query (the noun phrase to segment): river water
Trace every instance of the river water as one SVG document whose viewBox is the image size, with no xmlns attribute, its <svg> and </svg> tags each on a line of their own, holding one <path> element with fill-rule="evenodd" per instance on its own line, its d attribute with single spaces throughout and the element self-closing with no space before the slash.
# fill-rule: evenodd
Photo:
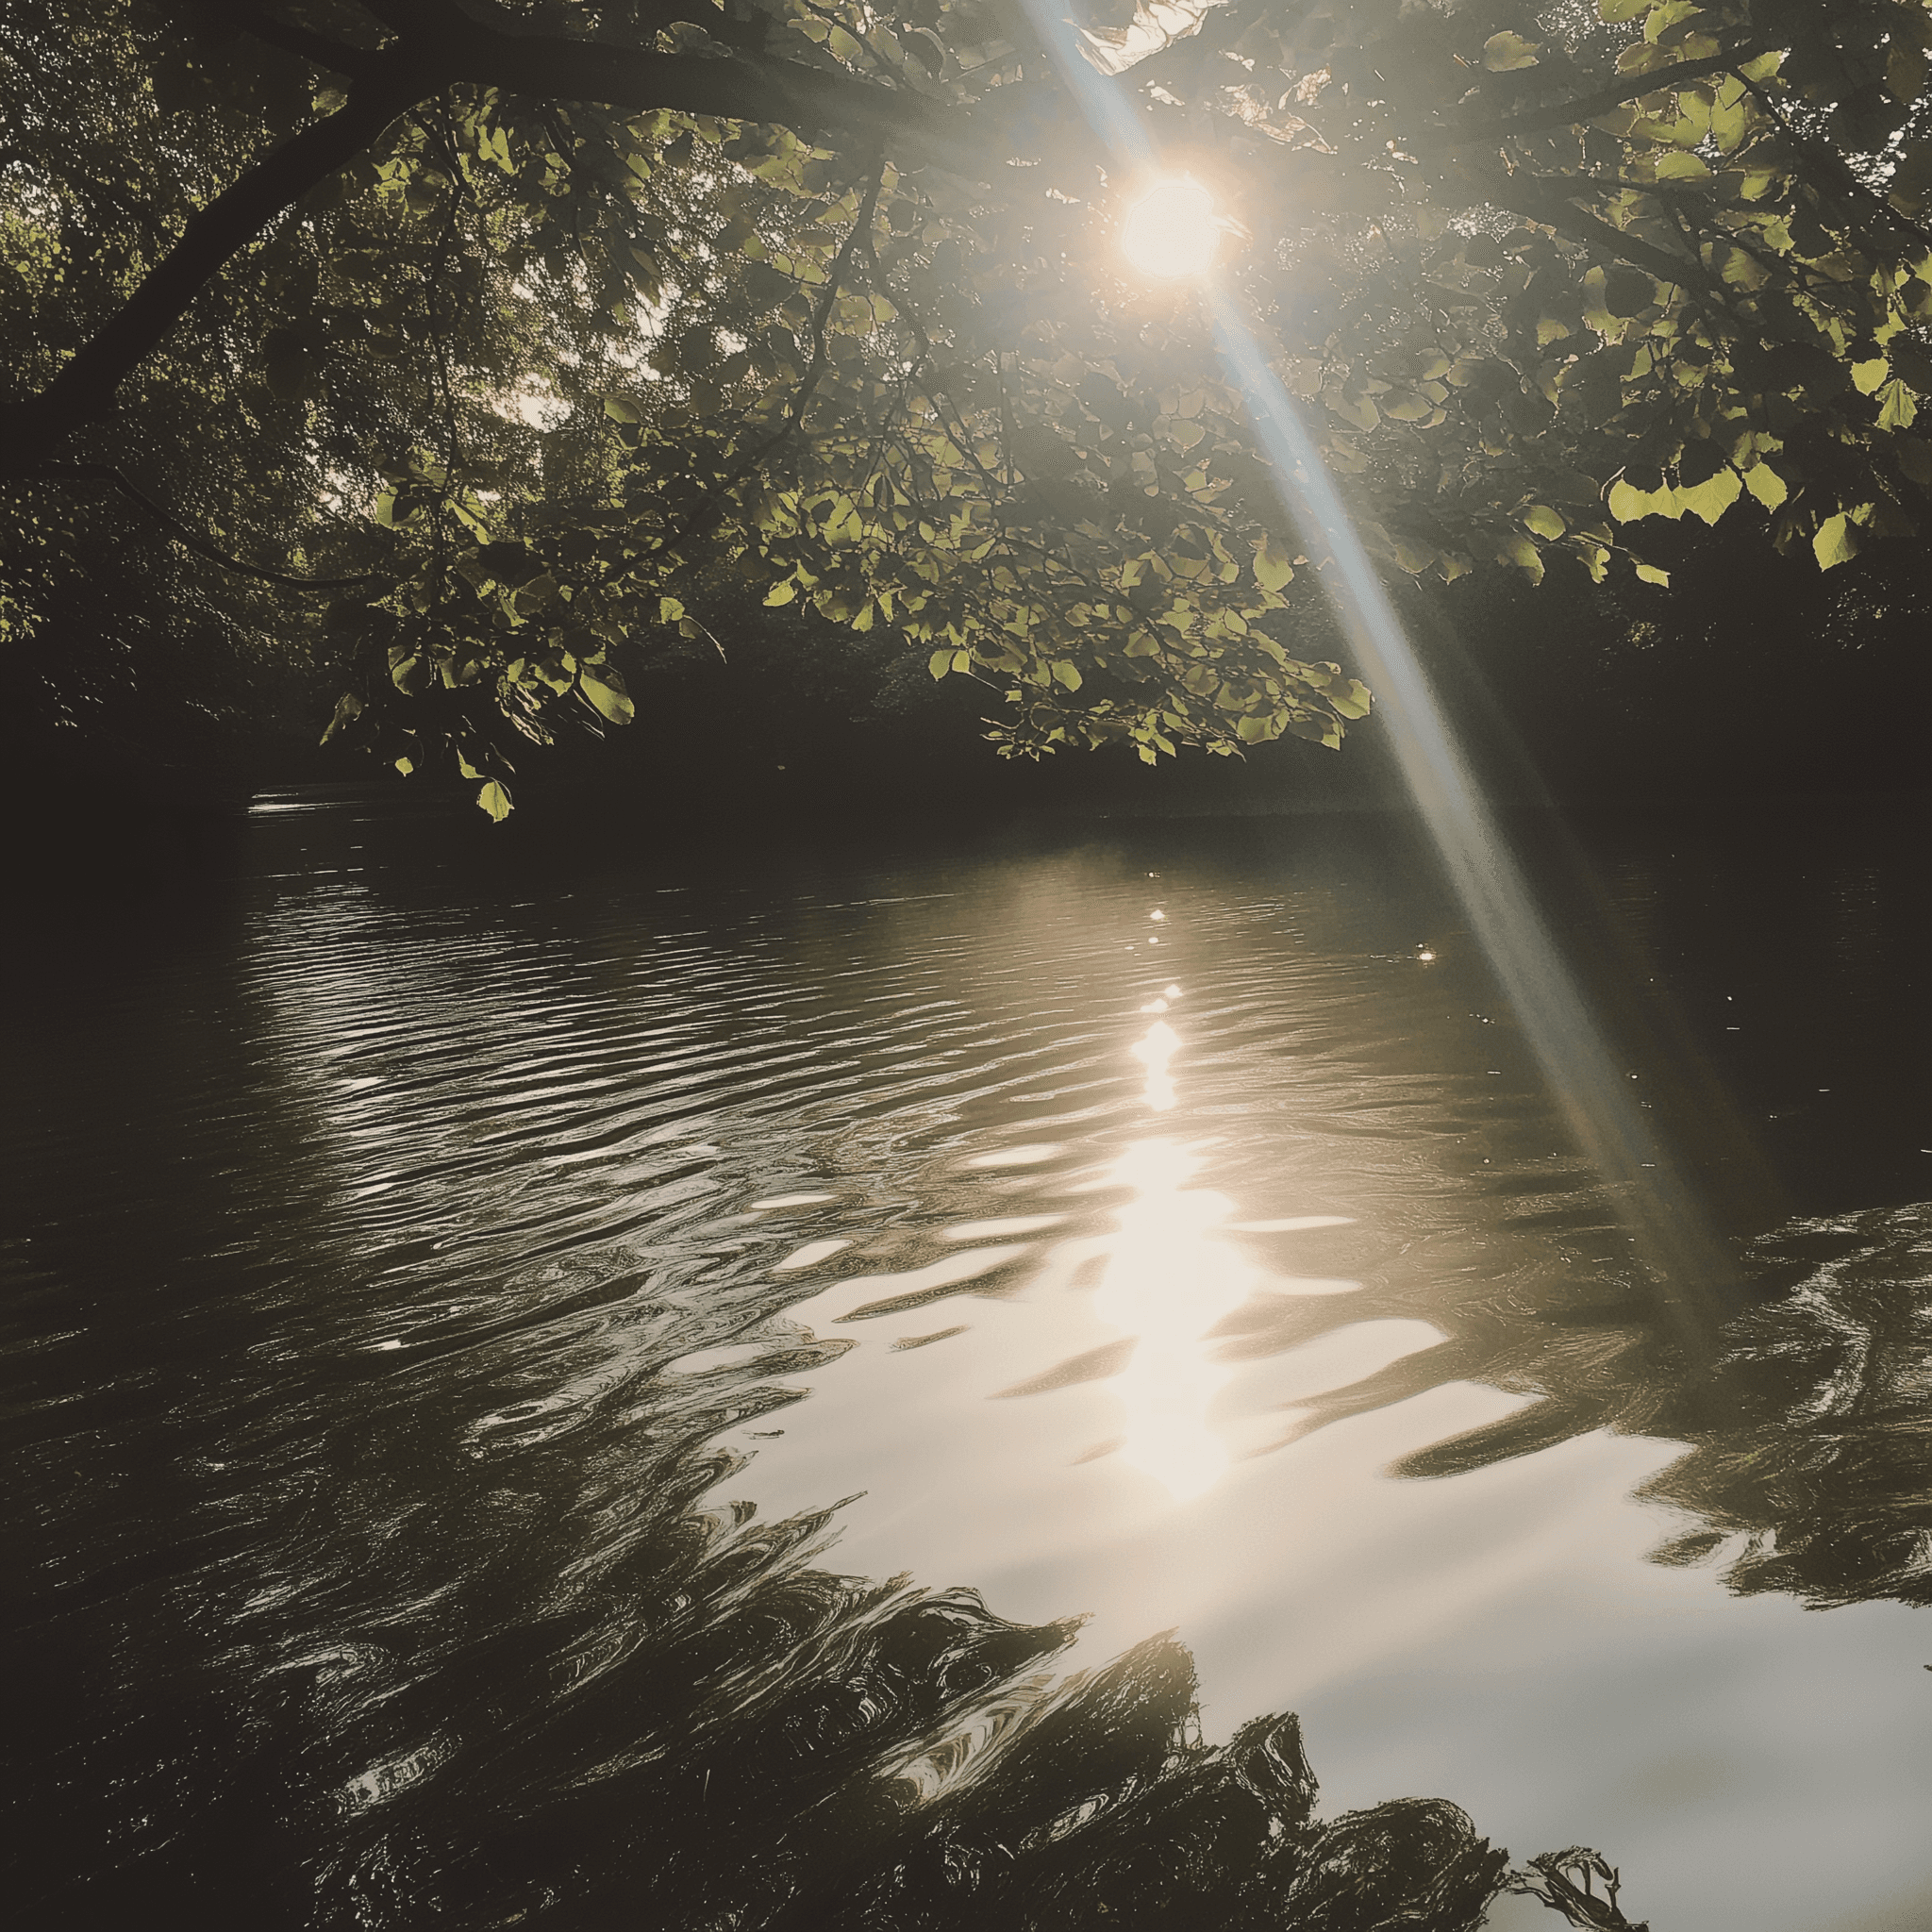
<svg viewBox="0 0 1932 1932">
<path fill-rule="evenodd" d="M 1736 1271 L 1660 1291 L 1568 1131 L 1433 871 L 1400 821 L 1370 814 L 1169 823 L 1071 822 L 920 842 L 881 835 L 658 850 L 637 826 L 523 841 L 362 793 L 268 793 L 194 891 L 47 917 L 9 963 L 6 1367 L 9 1396 L 10 1890 L 33 1925 L 129 1924 L 192 1905 L 207 1926 L 1262 1924 L 1226 1861 L 1302 1858 L 1297 1925 L 1392 1924 L 1341 1898 L 1347 1813 L 1366 1813 L 1419 1924 L 1467 1924 L 1468 1826 L 1386 1800 L 1447 1800 L 1514 1861 L 1583 1843 L 1620 1866 L 1630 1919 L 1706 1932 L 1902 1932 L 1932 1923 L 1932 1116 L 1924 805 L 1790 806 L 1596 822 L 1584 835 L 1607 924 L 1572 927 L 1624 1058 Z M 1199 1855 L 1179 1907 L 1129 1870 L 1135 1843 Z M 1503 1896 L 1491 1924 L 1555 1924 L 1530 1897 Z"/>
</svg>

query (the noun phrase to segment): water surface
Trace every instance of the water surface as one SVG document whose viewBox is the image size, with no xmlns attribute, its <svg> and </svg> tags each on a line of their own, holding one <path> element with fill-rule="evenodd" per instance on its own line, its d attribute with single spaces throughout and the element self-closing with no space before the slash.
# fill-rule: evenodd
<svg viewBox="0 0 1932 1932">
<path fill-rule="evenodd" d="M 1924 1502 L 1932 1226 L 1920 807 L 1603 822 L 1587 838 L 1614 921 L 1598 970 L 1631 1078 L 1739 1261 L 1732 1279 L 1685 1285 L 1717 1339 L 1702 1355 L 1643 1272 L 1630 1220 L 1580 1158 L 1430 868 L 1399 824 L 1374 817 L 1064 826 L 902 848 L 820 843 L 656 854 L 636 827 L 541 853 L 350 794 L 259 798 L 231 866 L 186 908 L 142 901 L 48 924 L 14 969 L 6 1353 L 13 1417 L 8 1513 L 21 1691 L 15 1881 L 49 1924 L 104 1922 L 157 1889 L 289 1924 L 619 1923 L 601 1863 L 620 1838 L 630 1873 L 731 1856 L 775 1729 L 827 1762 L 834 1718 L 771 1713 L 913 1599 L 810 1577 L 908 1578 L 974 1665 L 893 1747 L 908 1790 L 949 1790 L 1063 1678 L 1173 1629 L 1192 1657 L 1204 1748 L 1271 1712 L 1299 1711 L 1325 1815 L 1408 1796 L 1449 1799 L 1515 1855 L 1597 1844 L 1653 1925 L 1878 1932 L 1932 1916 Z M 675 1845 L 639 1824 L 639 1792 L 692 1787 Z"/>
</svg>

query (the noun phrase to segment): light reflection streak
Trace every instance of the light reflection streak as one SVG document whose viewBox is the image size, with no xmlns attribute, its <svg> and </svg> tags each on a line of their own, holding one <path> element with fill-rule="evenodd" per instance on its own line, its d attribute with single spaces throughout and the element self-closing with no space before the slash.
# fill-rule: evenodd
<svg viewBox="0 0 1932 1932">
<path fill-rule="evenodd" d="M 1581 1146 L 1623 1200 L 1626 1218 L 1658 1275 L 1681 1341 L 1705 1353 L 1713 1335 L 1709 1290 L 1732 1273 L 1729 1258 L 1626 1090 L 1607 1044 L 1466 761 L 1409 640 L 1297 411 L 1224 279 L 1210 273 L 1200 281 L 1224 368 L 1242 394 L 1280 499 L 1313 556 L 1326 550 L 1321 578 L 1364 676 L 1375 693 L 1406 782 L 1525 1037 Z M 1129 94 L 1092 63 L 1074 26 L 1046 0 L 1023 1 L 1061 80 L 1120 167 L 1143 175 L 1157 169 L 1158 158 Z"/>
<path fill-rule="evenodd" d="M 1152 1139 L 1132 1144 L 1111 1169 L 1109 1179 L 1136 1191 L 1119 1214 L 1119 1228 L 1094 1300 L 1095 1314 L 1140 1341 L 1130 1361 L 1110 1385 L 1124 1411 L 1120 1458 L 1158 1481 L 1177 1502 L 1191 1499 L 1208 1491 L 1229 1465 L 1229 1447 L 1208 1422 L 1209 1407 L 1230 1374 L 1208 1355 L 1203 1339 L 1250 1294 L 1256 1272 L 1230 1245 L 1213 1237 L 1232 1209 L 1224 1194 L 1185 1185 L 1205 1163 L 1203 1157 L 1167 1139 Z"/>
<path fill-rule="evenodd" d="M 1175 1104 L 1175 1091 L 1169 1069 L 1171 1059 L 1181 1044 L 1180 1039 L 1164 1021 L 1157 1020 L 1144 1036 L 1128 1050 L 1146 1068 L 1145 1104 L 1157 1111 L 1170 1110 Z"/>
<path fill-rule="evenodd" d="M 1215 284 L 1207 291 L 1217 340 L 1230 375 L 1241 390 L 1280 496 L 1312 552 L 1326 549 L 1322 579 L 1366 680 L 1376 692 L 1399 766 L 1479 941 L 1557 1099 L 1585 1152 L 1622 1197 L 1635 1232 L 1657 1268 L 1682 1341 L 1702 1347 L 1708 1343 L 1707 1289 L 1730 1270 L 1727 1258 L 1639 1111 L 1429 684 L 1423 667 L 1292 403 L 1227 288 Z"/>
</svg>

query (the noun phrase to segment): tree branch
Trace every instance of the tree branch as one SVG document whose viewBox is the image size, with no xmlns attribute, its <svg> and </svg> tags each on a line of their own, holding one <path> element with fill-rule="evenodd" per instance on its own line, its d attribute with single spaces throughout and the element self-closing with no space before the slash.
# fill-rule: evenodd
<svg viewBox="0 0 1932 1932">
<path fill-rule="evenodd" d="M 110 410 L 118 385 L 148 356 L 214 275 L 275 216 L 357 155 L 413 102 L 422 84 L 414 62 L 395 66 L 379 83 L 357 83 L 345 107 L 306 128 L 257 163 L 190 219 L 175 247 L 156 265 L 119 311 L 66 362 L 45 391 L 0 420 L 7 432 L 0 475 L 36 469 L 68 433 Z"/>
<path fill-rule="evenodd" d="M 1504 176 L 1482 176 L 1488 196 L 1496 204 L 1565 233 L 1574 241 L 1604 249 L 1613 258 L 1644 268 L 1659 278 L 1692 291 L 1703 307 L 1714 303 L 1729 318 L 1724 290 L 1699 259 L 1678 257 L 1574 206 L 1565 186 L 1523 171 Z"/>
<path fill-rule="evenodd" d="M 1834 180 L 1840 192 L 1869 204 L 1872 209 L 1924 245 L 1932 248 L 1932 232 L 1902 212 L 1857 176 L 1850 165 L 1827 147 L 1802 135 L 1774 103 L 1766 90 L 1747 80 L 1744 85 L 1784 140 L 1797 153 Z"/>
<path fill-rule="evenodd" d="M 984 120 L 920 94 L 834 71 L 748 54 L 717 58 L 660 54 L 588 41 L 501 34 L 479 28 L 463 42 L 441 48 L 448 79 L 503 88 L 522 94 L 591 103 L 632 113 L 661 108 L 726 119 L 784 126 L 802 134 L 856 137 L 869 146 L 887 142 L 915 157 L 980 181 L 991 177 L 1008 146 L 1002 142 L 990 148 Z"/>
<path fill-rule="evenodd" d="M 673 552 L 695 535 L 707 533 L 728 512 L 727 492 L 756 471 L 795 434 L 823 375 L 827 358 L 825 337 L 831 311 L 856 248 L 870 232 L 883 181 L 883 162 L 874 171 L 856 220 L 834 259 L 824 291 L 813 315 L 813 351 L 811 362 L 791 400 L 778 428 L 731 465 L 725 475 L 674 536 L 665 539 L 658 548 Z"/>
<path fill-rule="evenodd" d="M 524 95 L 592 103 L 632 113 L 661 108 L 791 128 L 794 132 L 855 135 L 869 147 L 886 142 L 976 181 L 994 178 L 1011 145 L 998 101 L 965 110 L 902 87 L 739 46 L 725 58 L 664 54 L 646 48 L 485 24 L 450 0 L 363 0 L 367 10 L 441 67 L 449 80 L 493 86 Z M 634 0 L 629 18 L 636 25 L 667 26 L 686 18 L 691 9 L 678 0 Z M 721 48 L 743 40 L 721 18 L 705 28 Z"/>
<path fill-rule="evenodd" d="M 1507 136 L 1587 121 L 1646 94 L 1677 88 L 1689 81 L 1729 70 L 1760 56 L 1767 49 L 1747 46 L 1632 75 L 1576 99 L 1480 122 L 1469 123 L 1455 130 L 1458 135 Z"/>
<path fill-rule="evenodd" d="M 998 110 L 976 114 L 845 74 L 748 54 L 712 59 L 543 35 L 512 34 L 480 25 L 446 0 L 376 0 L 370 10 L 403 36 L 369 58 L 342 108 L 292 137 L 254 165 L 190 219 L 177 243 L 139 286 L 121 310 L 65 364 L 45 391 L 0 420 L 8 444 L 0 475 L 33 469 L 78 426 L 109 411 L 120 382 L 150 354 L 212 277 L 276 216 L 375 141 L 395 118 L 454 83 L 466 82 L 541 98 L 593 103 L 632 113 L 662 108 L 788 127 L 804 134 L 855 137 L 876 152 L 887 144 L 974 180 L 996 178 L 1011 144 Z"/>
<path fill-rule="evenodd" d="M 130 501 L 161 524 L 183 548 L 228 572 L 277 586 L 306 591 L 326 591 L 386 581 L 381 575 L 368 574 L 345 577 L 305 577 L 251 565 L 219 550 L 133 484 L 117 467 L 102 462 L 42 465 L 34 475 L 63 480 L 108 482 Z"/>
<path fill-rule="evenodd" d="M 375 50 L 358 48 L 276 18 L 262 6 L 248 4 L 248 0 L 214 0 L 210 11 L 240 33 L 295 56 L 315 67 L 356 80 L 373 75 L 382 56 Z"/>
</svg>

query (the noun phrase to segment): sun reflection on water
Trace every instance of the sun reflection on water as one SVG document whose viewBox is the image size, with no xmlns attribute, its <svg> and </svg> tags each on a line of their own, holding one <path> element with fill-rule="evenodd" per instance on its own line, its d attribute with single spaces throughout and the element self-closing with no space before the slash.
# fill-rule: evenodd
<svg viewBox="0 0 1932 1932">
<path fill-rule="evenodd" d="M 1186 1185 L 1205 1163 L 1205 1157 L 1169 1139 L 1153 1139 L 1131 1145 L 1110 1170 L 1111 1180 L 1132 1187 L 1135 1195 L 1119 1212 L 1119 1228 L 1094 1300 L 1096 1315 L 1140 1340 L 1132 1359 L 1111 1384 L 1125 1412 L 1120 1458 L 1159 1481 L 1177 1501 L 1196 1497 L 1210 1488 L 1230 1462 L 1227 1444 L 1208 1421 L 1209 1405 L 1228 1379 L 1229 1371 L 1208 1357 L 1204 1338 L 1250 1294 L 1255 1272 L 1231 1245 L 1214 1237 L 1233 1208 L 1226 1195 Z"/>
<path fill-rule="evenodd" d="M 1160 1112 L 1171 1109 L 1175 1105 L 1175 1091 L 1168 1070 L 1171 1059 L 1181 1044 L 1179 1038 L 1164 1020 L 1157 1020 L 1144 1036 L 1129 1049 L 1146 1069 L 1145 1101 L 1150 1108 Z"/>
<path fill-rule="evenodd" d="M 1158 1481 L 1175 1500 L 1189 1500 L 1209 1489 L 1229 1464 L 1228 1445 L 1208 1424 L 1208 1407 L 1228 1379 L 1228 1370 L 1208 1358 L 1204 1338 L 1251 1292 L 1254 1272 L 1216 1233 L 1233 1210 L 1226 1195 L 1186 1185 L 1205 1164 L 1204 1154 L 1162 1137 L 1133 1142 L 1109 1170 L 1108 1181 L 1135 1191 L 1119 1214 L 1119 1225 L 1095 1299 L 1095 1315 L 1139 1340 L 1130 1359 L 1112 1384 L 1125 1415 L 1119 1457 Z M 1144 1103 L 1155 1112 L 1172 1111 L 1177 1099 L 1170 1066 L 1183 1041 L 1164 1019 L 1158 1017 L 1128 1051 L 1145 1069 Z M 1171 985 L 1140 1010 L 1161 1015 L 1181 991 Z"/>
</svg>

